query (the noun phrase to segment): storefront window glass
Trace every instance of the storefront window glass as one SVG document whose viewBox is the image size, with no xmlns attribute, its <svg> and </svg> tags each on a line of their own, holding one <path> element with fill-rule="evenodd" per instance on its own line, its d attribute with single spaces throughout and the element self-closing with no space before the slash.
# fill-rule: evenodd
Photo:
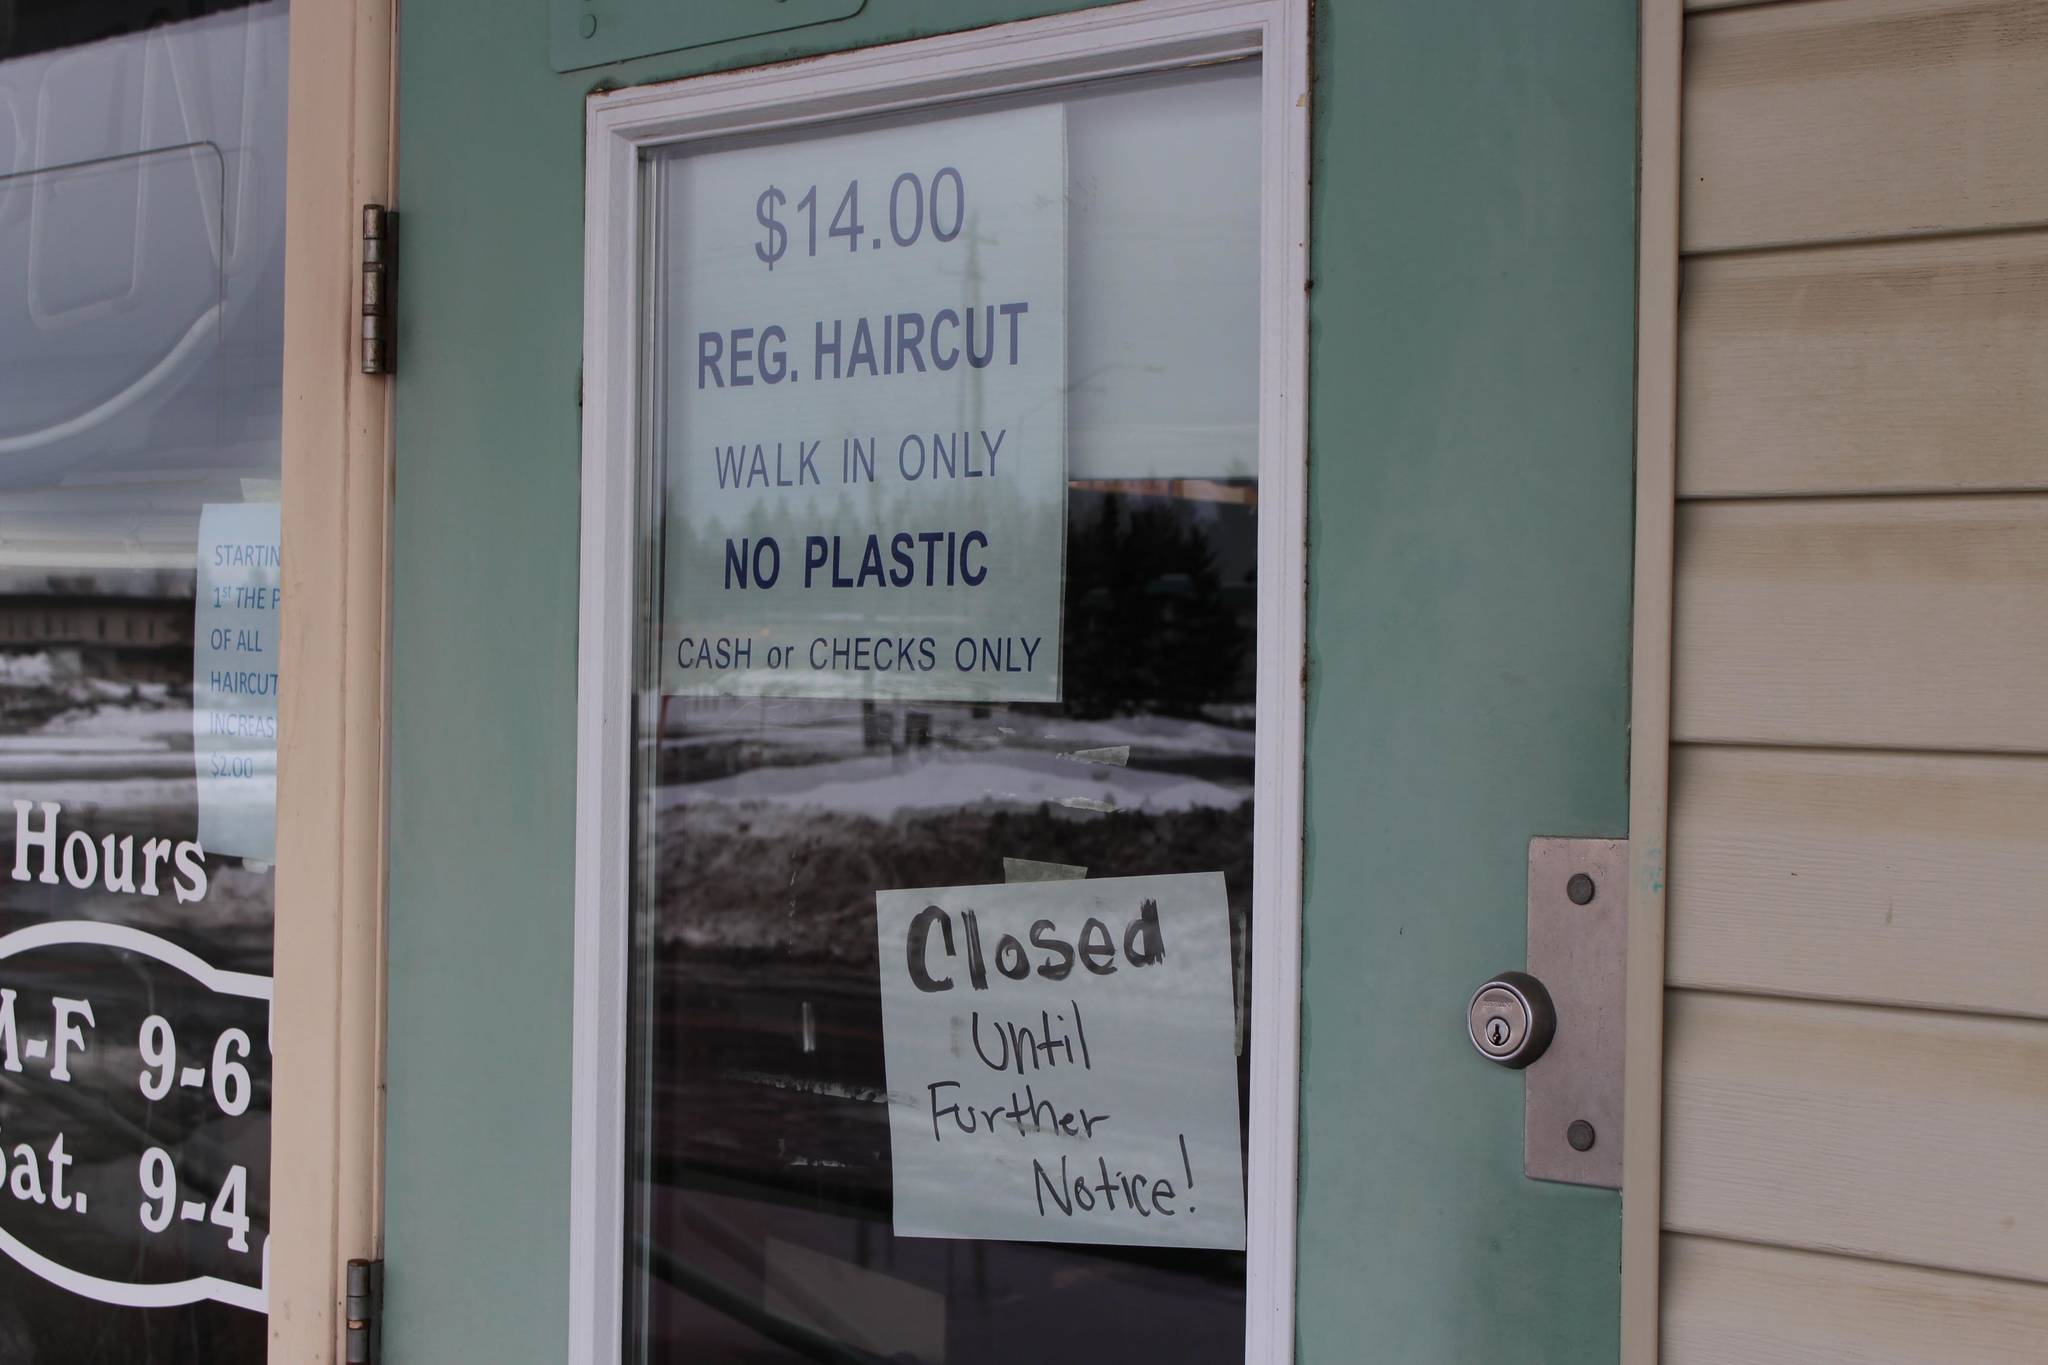
<svg viewBox="0 0 2048 1365">
<path fill-rule="evenodd" d="M 203 17 L 163 24 L 161 6 L 13 6 L 0 15 L 0 823 L 0 1360 L 57 1365 L 86 1361 L 251 1362 L 264 1359 L 276 721 L 286 6 L 188 6 Z"/>
</svg>

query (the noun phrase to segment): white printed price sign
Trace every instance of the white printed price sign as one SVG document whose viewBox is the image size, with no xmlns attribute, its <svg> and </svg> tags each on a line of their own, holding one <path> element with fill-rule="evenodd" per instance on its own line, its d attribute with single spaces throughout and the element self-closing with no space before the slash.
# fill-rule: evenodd
<svg viewBox="0 0 2048 1365">
<path fill-rule="evenodd" d="M 1223 875 L 1211 873 L 887 891 L 876 894 L 897 1235 L 1243 1249 L 1245 1236 L 1231 941 Z"/>
<path fill-rule="evenodd" d="M 674 159 L 664 179 L 665 399 L 660 434 L 666 496 L 662 608 L 663 692 L 684 696 L 757 695 L 891 699 L 1058 700 L 1065 534 L 1065 139 L 1063 110 L 1051 107 L 979 114 Z"/>
</svg>

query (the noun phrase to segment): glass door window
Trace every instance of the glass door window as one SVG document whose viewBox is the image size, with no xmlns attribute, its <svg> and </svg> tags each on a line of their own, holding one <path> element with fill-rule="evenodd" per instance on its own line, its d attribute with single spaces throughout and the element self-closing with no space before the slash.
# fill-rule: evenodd
<svg viewBox="0 0 2048 1365">
<path fill-rule="evenodd" d="M 633 1361 L 1236 1362 L 1245 1358 L 1247 1116 L 1259 649 L 1260 62 L 1253 58 L 779 134 L 683 144 L 642 160 L 647 288 L 642 313 L 627 1065 L 626 1358 Z"/>
</svg>

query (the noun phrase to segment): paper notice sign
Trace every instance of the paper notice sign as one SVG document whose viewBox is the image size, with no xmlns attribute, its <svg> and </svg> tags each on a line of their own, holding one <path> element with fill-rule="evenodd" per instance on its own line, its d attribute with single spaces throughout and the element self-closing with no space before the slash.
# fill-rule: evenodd
<svg viewBox="0 0 2048 1365">
<path fill-rule="evenodd" d="M 894 1186 L 894 1229 L 897 1235 L 1242 1249 L 1245 1235 L 1229 916 L 1222 873 L 879 891 L 876 896 Z"/>
<path fill-rule="evenodd" d="M 281 580 L 279 503 L 206 504 L 201 511 L 193 647 L 193 747 L 200 811 L 199 840 L 208 852 L 274 862 Z"/>
<path fill-rule="evenodd" d="M 666 695 L 1052 701 L 1060 697 L 1066 507 L 1066 149 L 1063 110 L 1051 106 L 969 114 L 677 157 L 664 163 L 662 254 L 666 395 L 660 429 L 665 486 L 660 686 Z"/>
</svg>

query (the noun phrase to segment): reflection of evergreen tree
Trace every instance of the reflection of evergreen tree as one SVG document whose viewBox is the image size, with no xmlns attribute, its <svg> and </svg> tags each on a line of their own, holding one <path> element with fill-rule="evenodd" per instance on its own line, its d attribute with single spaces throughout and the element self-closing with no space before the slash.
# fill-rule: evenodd
<svg viewBox="0 0 2048 1365">
<path fill-rule="evenodd" d="M 1066 700 L 1071 713 L 1097 716 L 1145 711 L 1180 716 L 1194 715 L 1203 705 L 1232 698 L 1244 652 L 1253 646 L 1248 632 L 1227 608 L 1208 531 L 1174 501 L 1111 496 L 1075 500 L 1069 536 L 1066 594 Z"/>
</svg>

